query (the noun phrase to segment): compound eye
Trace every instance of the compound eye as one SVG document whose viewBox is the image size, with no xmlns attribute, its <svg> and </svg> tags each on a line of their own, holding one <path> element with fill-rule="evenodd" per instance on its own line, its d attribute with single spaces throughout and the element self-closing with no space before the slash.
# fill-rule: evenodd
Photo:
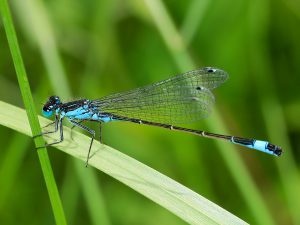
<svg viewBox="0 0 300 225">
<path fill-rule="evenodd" d="M 53 113 L 53 111 L 48 107 L 43 107 L 42 114 L 46 117 L 51 117 Z"/>
<path fill-rule="evenodd" d="M 208 73 L 215 73 L 217 70 L 213 68 L 209 67 L 206 68 Z"/>
<path fill-rule="evenodd" d="M 43 109 L 41 109 L 45 112 L 49 112 L 51 110 L 47 107 L 43 107 Z"/>
</svg>

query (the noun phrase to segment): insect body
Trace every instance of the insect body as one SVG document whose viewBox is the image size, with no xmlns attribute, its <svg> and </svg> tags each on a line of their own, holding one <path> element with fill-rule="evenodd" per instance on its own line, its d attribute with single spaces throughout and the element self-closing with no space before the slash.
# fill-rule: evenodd
<svg viewBox="0 0 300 225">
<path fill-rule="evenodd" d="M 75 126 L 79 127 L 89 132 L 92 136 L 87 158 L 86 166 L 90 156 L 90 152 L 95 135 L 95 131 L 85 126 L 80 122 L 87 121 L 96 121 L 100 122 L 100 143 L 101 141 L 101 125 L 103 122 L 118 121 L 126 121 L 141 124 L 150 125 L 193 134 L 204 137 L 228 140 L 230 142 L 277 156 L 281 156 L 282 148 L 266 141 L 218 134 L 185 128 L 173 125 L 173 124 L 188 123 L 196 121 L 210 115 L 211 107 L 214 102 L 214 97 L 211 90 L 222 84 L 228 77 L 227 73 L 219 69 L 208 67 L 201 69 L 190 71 L 147 86 L 120 93 L 113 94 L 99 99 L 93 100 L 84 99 L 63 103 L 58 96 L 51 96 L 44 105 L 42 114 L 46 117 L 51 117 L 54 113 L 55 117 L 55 121 L 50 124 L 55 124 L 54 131 L 43 132 L 41 135 L 52 133 L 60 131 L 60 140 L 46 145 L 48 146 L 63 142 L 63 131 L 62 122 L 65 117 Z"/>
</svg>

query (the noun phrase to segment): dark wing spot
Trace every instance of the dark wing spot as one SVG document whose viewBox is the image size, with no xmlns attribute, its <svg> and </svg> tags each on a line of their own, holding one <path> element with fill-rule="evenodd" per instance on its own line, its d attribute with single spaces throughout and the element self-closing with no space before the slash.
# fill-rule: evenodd
<svg viewBox="0 0 300 225">
<path fill-rule="evenodd" d="M 202 87 L 198 86 L 197 88 L 196 86 L 196 90 L 202 90 Z"/>
<path fill-rule="evenodd" d="M 207 72 L 210 73 L 216 72 L 216 69 L 210 68 L 209 69 L 208 67 Z"/>
</svg>

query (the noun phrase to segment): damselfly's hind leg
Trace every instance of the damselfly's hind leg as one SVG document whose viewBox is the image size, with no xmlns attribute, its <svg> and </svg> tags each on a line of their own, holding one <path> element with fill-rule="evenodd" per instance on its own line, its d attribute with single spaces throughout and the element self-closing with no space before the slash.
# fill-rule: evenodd
<svg viewBox="0 0 300 225">
<path fill-rule="evenodd" d="M 79 122 L 71 120 L 70 121 L 73 125 L 81 128 L 85 130 L 91 134 L 92 136 L 88 152 L 86 163 L 86 167 L 88 166 L 88 162 L 90 157 L 91 148 L 93 143 L 93 141 L 95 137 L 95 131 L 83 125 Z"/>
<path fill-rule="evenodd" d="M 99 141 L 102 145 L 103 144 L 102 131 L 103 122 L 99 121 Z M 74 125 L 74 124 L 73 122 L 77 122 L 75 123 L 80 124 L 85 121 L 83 120 L 79 121 L 79 122 L 74 120 L 73 119 L 71 123 L 73 124 L 73 125 L 70 129 L 71 129 L 70 136 L 73 141 L 73 132 L 72 132 L 75 127 L 78 127 L 78 125 Z"/>
<path fill-rule="evenodd" d="M 45 128 L 52 125 L 53 124 L 55 124 L 55 129 L 53 131 L 49 131 L 43 132 L 37 135 L 33 136 L 33 138 L 34 138 L 45 135 L 46 134 L 56 133 L 58 131 L 58 127 L 59 121 L 57 114 L 55 117 L 55 121 L 52 122 L 43 127 L 44 128 Z"/>
<path fill-rule="evenodd" d="M 78 125 L 76 125 L 75 126 L 73 122 L 74 122 L 74 121 L 73 119 L 71 123 L 73 124 L 73 125 L 71 128 L 69 129 L 71 129 L 70 134 L 70 135 L 71 140 L 75 140 L 73 138 L 73 129 L 76 127 L 78 127 Z M 77 123 L 80 124 L 84 121 L 83 120 L 81 121 L 77 122 L 79 121 L 75 121 Z"/>
</svg>

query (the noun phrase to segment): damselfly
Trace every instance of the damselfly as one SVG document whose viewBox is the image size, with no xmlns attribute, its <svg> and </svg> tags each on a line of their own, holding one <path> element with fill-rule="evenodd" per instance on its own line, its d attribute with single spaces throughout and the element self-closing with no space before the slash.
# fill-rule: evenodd
<svg viewBox="0 0 300 225">
<path fill-rule="evenodd" d="M 85 130 L 91 134 L 91 140 L 87 156 L 86 166 L 90 157 L 91 148 L 95 137 L 95 131 L 82 124 L 85 121 L 96 121 L 100 123 L 100 143 L 101 141 L 101 126 L 103 122 L 118 121 L 126 121 L 141 124 L 156 126 L 172 130 L 181 131 L 204 137 L 220 139 L 226 140 L 232 143 L 261 151 L 276 156 L 280 156 L 282 152 L 281 147 L 275 145 L 265 141 L 218 134 L 185 128 L 173 125 L 174 124 L 188 123 L 193 122 L 205 117 L 210 113 L 212 104 L 214 103 L 214 97 L 211 90 L 222 84 L 228 77 L 225 71 L 219 69 L 208 67 L 201 69 L 190 71 L 156 83 L 124 92 L 114 94 L 95 100 L 82 99 L 74 101 L 63 103 L 58 96 L 51 96 L 44 105 L 42 112 L 45 117 L 51 117 L 54 113 L 55 117 L 55 121 L 50 124 L 55 124 L 55 130 L 42 133 L 40 135 L 54 133 L 60 130 L 60 140 L 52 143 L 46 144 L 46 146 L 57 144 L 63 141 L 63 119 L 67 118 L 73 125 Z"/>
</svg>

